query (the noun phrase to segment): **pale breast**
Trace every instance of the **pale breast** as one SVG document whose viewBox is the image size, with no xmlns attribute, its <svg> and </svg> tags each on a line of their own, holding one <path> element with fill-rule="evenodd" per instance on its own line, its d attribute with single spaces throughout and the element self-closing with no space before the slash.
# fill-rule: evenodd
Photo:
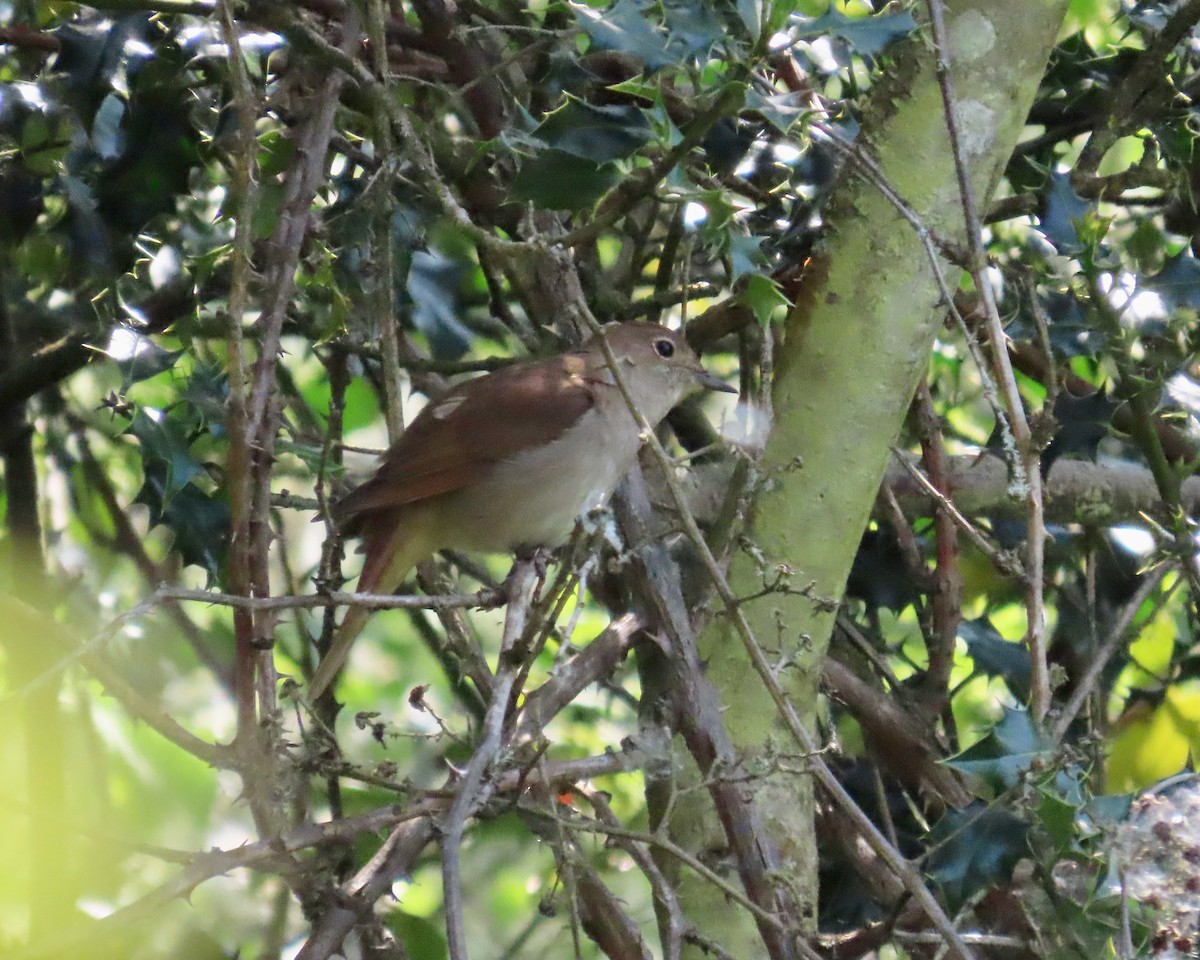
<svg viewBox="0 0 1200 960">
<path fill-rule="evenodd" d="M 604 417 L 594 409 L 585 414 L 574 428 L 547 446 L 499 464 L 485 480 L 447 498 L 455 501 L 451 513 L 457 517 L 450 546 L 485 552 L 507 552 L 521 546 L 554 546 L 566 540 L 579 516 L 586 511 L 602 505 L 632 465 L 640 444 L 637 430 L 629 415 Z"/>
</svg>

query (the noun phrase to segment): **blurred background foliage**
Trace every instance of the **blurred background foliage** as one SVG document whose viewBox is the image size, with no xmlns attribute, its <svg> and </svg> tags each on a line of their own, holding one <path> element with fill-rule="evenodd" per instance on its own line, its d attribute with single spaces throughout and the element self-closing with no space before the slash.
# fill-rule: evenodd
<svg viewBox="0 0 1200 960">
<path fill-rule="evenodd" d="M 26 957 L 76 931 L 94 957 L 290 957 L 310 929 L 283 869 L 269 862 L 188 882 L 199 852 L 234 849 L 259 837 L 239 777 L 148 722 L 166 716 L 209 745 L 235 737 L 235 623 L 228 607 L 150 598 L 160 583 L 230 590 L 230 323 L 255 341 L 255 313 L 230 317 L 239 203 L 249 200 L 251 263 L 268 263 L 302 153 L 295 137 L 316 109 L 357 8 L 329 0 L 307 3 L 107 0 L 91 4 L 21 0 L 0 7 L 0 440 L 5 450 L 0 802 L 5 818 L 0 894 L 0 953 Z M 1186 784 L 1130 797 L 1190 768 L 1200 737 L 1194 470 L 1198 460 L 1197 312 L 1200 308 L 1195 97 L 1200 60 L 1194 4 L 1073 0 L 1024 136 L 988 214 L 987 241 L 1022 391 L 1045 440 L 1044 471 L 1075 462 L 1142 465 L 1153 481 L 1148 500 L 1102 484 L 1063 499 L 1052 519 L 1045 571 L 1056 711 L 1042 730 L 1025 713 L 1030 677 L 1020 583 L 960 536 L 954 663 L 936 690 L 926 684 L 938 575 L 948 571 L 928 509 L 901 495 L 904 523 L 881 501 L 852 574 L 833 654 L 903 708 L 933 719 L 935 746 L 968 802 L 946 805 L 918 792 L 845 695 L 822 701 L 822 729 L 846 785 L 945 901 L 1000 956 L 1189 955 L 1197 915 Z M 649 2 L 518 4 L 479 0 L 452 8 L 431 2 L 369 5 L 387 44 L 353 55 L 392 105 L 363 83 L 344 86 L 295 268 L 276 372 L 280 431 L 271 471 L 274 593 L 311 593 L 329 533 L 312 512 L 386 444 L 386 325 L 396 321 L 409 410 L 450 377 L 555 346 L 565 334 L 482 237 L 564 232 L 574 240 L 585 295 L 598 319 L 695 320 L 696 340 L 751 401 L 769 377 L 761 347 L 803 283 L 803 262 L 821 242 L 823 203 L 841 169 L 828 129 L 853 142 L 892 44 L 918 29 L 906 5 Z M 336 756 L 313 728 L 328 720 L 281 699 L 280 747 L 306 784 L 289 798 L 294 823 L 367 813 L 434 791 L 465 758 L 478 707 L 426 612 L 375 616 L 339 689 Z M 466 911 L 474 953 L 484 957 L 602 955 L 576 928 L 570 878 L 515 804 L 471 827 Z M 899 921 L 904 904 L 863 880 L 833 830 L 822 826 L 821 932 L 846 938 L 839 954 L 933 955 L 927 932 Z M 927 400 L 947 455 L 970 463 L 1003 450 L 963 332 L 948 325 L 929 363 Z M 545 731 L 551 760 L 602 755 L 638 731 L 641 683 L 630 661 L 579 696 Z M 408 958 L 446 957 L 439 862 L 431 849 L 377 909 Z M 624 850 L 584 834 L 584 855 L 652 941 L 650 886 Z M 580 587 L 530 674 L 530 690 L 608 623 L 607 612 Z M 315 663 L 320 610 L 283 614 L 273 647 L 280 674 L 302 679 Z M 1020 545 L 1025 527 L 1001 491 L 967 513 L 1000 552 Z M 597 778 L 621 824 L 646 830 L 645 780 L 637 770 Z M 379 849 L 381 834 L 370 829 L 313 867 L 338 877 Z M 471 590 L 502 578 L 508 561 L 449 559 L 446 568 Z M 466 613 L 483 649 L 494 655 L 502 613 Z M 917 405 L 899 448 L 918 455 L 934 445 Z M 384 133 L 389 108 L 405 115 L 426 159 Z M 710 406 L 705 421 L 738 438 L 745 412 Z M 470 225 L 449 216 L 424 163 L 460 198 Z M 694 418 L 672 423 L 685 449 L 710 439 Z M 36 466 L 35 527 L 19 503 L 28 466 Z M 1161 896 L 1135 892 L 1141 870 L 1162 874 Z M 250 152 L 237 131 L 246 96 L 255 119 Z M 230 16 L 242 53 L 233 58 L 220 19 Z M 1139 824 L 1162 842 L 1153 850 L 1134 839 Z M 253 192 L 239 193 L 238 171 L 250 165 Z"/>
</svg>

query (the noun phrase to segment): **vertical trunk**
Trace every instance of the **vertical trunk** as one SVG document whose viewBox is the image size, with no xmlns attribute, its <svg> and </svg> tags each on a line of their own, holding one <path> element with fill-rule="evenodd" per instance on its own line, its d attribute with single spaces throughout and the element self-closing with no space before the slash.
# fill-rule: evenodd
<svg viewBox="0 0 1200 960">
<path fill-rule="evenodd" d="M 774 387 L 776 420 L 764 460 L 766 486 L 757 504 L 752 539 L 768 563 L 764 572 L 744 553 L 735 560 L 730 578 L 738 595 L 753 595 L 775 576 L 778 564 L 790 567 L 792 587 L 814 584 L 814 596 L 839 599 L 897 433 L 944 316 L 937 284 L 920 237 L 878 190 L 849 168 L 828 207 L 829 233 L 787 327 Z M 1068 3 L 1061 0 L 949 0 L 947 16 L 960 122 L 978 196 L 989 199 L 1019 136 Z M 786 882 L 803 900 L 801 924 L 815 927 L 816 867 L 811 779 L 782 727 L 735 634 L 719 617 L 700 641 L 709 677 L 720 690 L 728 729 L 745 755 L 749 771 L 772 771 L 751 783 L 760 816 L 781 851 Z M 892 64 L 877 88 L 859 139 L 888 180 L 931 231 L 961 241 L 965 227 L 927 25 L 916 34 L 887 51 Z M 780 678 L 803 715 L 812 722 L 822 662 L 833 624 L 833 610 L 794 593 L 774 592 L 744 606 L 757 637 L 773 661 L 784 655 L 794 664 Z M 681 876 L 684 909 L 701 931 L 739 959 L 764 955 L 753 920 L 732 908 L 711 884 Z M 680 840 L 694 850 L 708 851 L 722 836 L 702 793 L 692 792 L 676 811 Z M 952 287 L 961 271 L 945 267 Z"/>
</svg>

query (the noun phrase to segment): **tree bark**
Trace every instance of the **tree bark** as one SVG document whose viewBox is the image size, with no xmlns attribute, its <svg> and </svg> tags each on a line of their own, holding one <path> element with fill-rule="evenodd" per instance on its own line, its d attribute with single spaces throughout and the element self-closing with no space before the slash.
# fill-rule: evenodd
<svg viewBox="0 0 1200 960">
<path fill-rule="evenodd" d="M 920 237 L 876 187 L 848 167 L 827 208 L 828 234 L 786 326 L 773 389 L 776 421 L 763 460 L 763 481 L 750 536 L 766 567 L 743 551 L 733 562 L 730 579 L 738 596 L 756 595 L 786 565 L 793 588 L 813 584 L 813 596 L 839 600 L 889 458 L 890 452 L 944 316 L 937 283 Z M 958 95 L 958 115 L 980 202 L 990 199 L 1023 127 L 1067 5 L 1065 0 L 955 0 L 947 4 L 951 67 Z M 746 656 L 742 641 L 719 616 L 701 638 L 701 653 L 724 704 L 727 727 L 758 777 L 748 785 L 783 860 L 783 880 L 802 901 L 800 925 L 815 928 L 817 895 L 813 789 L 796 744 L 790 741 Z M 888 49 L 891 65 L 878 85 L 859 140 L 895 190 L 937 236 L 962 239 L 965 223 L 926 23 L 912 36 Z M 756 636 L 772 661 L 791 663 L 779 678 L 809 724 L 815 719 L 819 677 L 833 622 L 833 609 L 794 592 L 773 592 L 743 605 Z M 764 955 L 753 920 L 733 911 L 713 886 L 682 876 L 682 905 L 701 933 L 739 959 Z M 700 791 L 683 794 L 673 822 L 687 826 L 680 839 L 702 849 L 710 863 L 721 832 Z M 941 264 L 952 289 L 962 272 Z"/>
</svg>

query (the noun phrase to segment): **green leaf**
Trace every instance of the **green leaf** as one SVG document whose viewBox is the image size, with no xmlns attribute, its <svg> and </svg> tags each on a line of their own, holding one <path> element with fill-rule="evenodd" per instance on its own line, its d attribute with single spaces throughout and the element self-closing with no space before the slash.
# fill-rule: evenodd
<svg viewBox="0 0 1200 960">
<path fill-rule="evenodd" d="M 950 766 L 977 777 L 998 793 L 1015 786 L 1035 761 L 1053 755 L 1050 747 L 1043 743 L 1026 711 L 1007 708 L 1000 720 L 985 737 L 966 750 L 946 762 Z"/>
<path fill-rule="evenodd" d="M 597 48 L 627 53 L 639 58 L 651 72 L 677 63 L 684 52 L 665 32 L 649 22 L 643 12 L 643 4 L 637 0 L 616 0 L 614 4 L 601 12 L 581 3 L 571 3 L 571 7 L 581 27 Z"/>
<path fill-rule="evenodd" d="M 1021 644 L 1006 640 L 985 616 L 974 620 L 960 621 L 957 636 L 966 643 L 977 672 L 989 676 L 1003 678 L 1014 696 L 1023 701 L 1028 698 L 1030 687 L 1030 662 L 1028 652 Z"/>
<path fill-rule="evenodd" d="M 825 14 L 814 20 L 802 24 L 797 32 L 798 37 L 835 36 L 847 42 L 855 51 L 864 56 L 873 56 L 879 53 L 890 43 L 913 32 L 918 27 L 910 11 L 853 18 L 831 7 Z"/>
<path fill-rule="evenodd" d="M 1200 261 L 1190 254 L 1185 253 L 1170 260 L 1158 274 L 1146 280 L 1142 286 L 1146 289 L 1158 293 L 1167 309 L 1174 311 L 1183 308 L 1200 310 Z"/>
<path fill-rule="evenodd" d="M 928 875 L 941 887 L 951 913 L 956 913 L 976 892 L 1008 881 L 1017 862 L 1028 853 L 1028 824 L 1013 814 L 997 806 L 987 806 L 981 801 L 977 801 L 962 811 L 950 810 L 931 830 L 930 841 L 934 848 L 926 863 Z"/>
<path fill-rule="evenodd" d="M 737 12 L 744 25 L 752 38 L 758 38 L 762 32 L 762 0 L 737 0 Z"/>
<path fill-rule="evenodd" d="M 1052 412 L 1059 426 L 1051 442 L 1041 454 L 1043 472 L 1048 472 L 1052 464 L 1060 457 L 1074 455 L 1093 460 L 1097 457 L 1099 443 L 1110 434 L 1112 419 L 1119 405 L 1102 390 L 1088 396 L 1076 397 L 1064 389 L 1057 398 Z"/>
<path fill-rule="evenodd" d="M 745 104 L 746 109 L 758 113 L 781 133 L 785 134 L 789 132 L 796 122 L 809 112 L 806 108 L 800 105 L 798 95 L 793 93 L 786 93 L 766 96 L 753 89 L 746 91 Z"/>
<path fill-rule="evenodd" d="M 144 409 L 138 409 L 126 431 L 137 438 L 141 446 L 143 458 L 148 477 L 151 469 L 155 469 L 156 488 L 162 501 L 166 503 L 203 471 L 189 453 L 190 441 L 184 433 L 182 425 L 165 414 L 157 419 L 148 415 Z"/>
<path fill-rule="evenodd" d="M 461 263 L 434 250 L 420 250 L 412 255 L 406 290 L 412 305 L 413 324 L 428 337 L 435 357 L 439 359 L 456 359 L 469 349 L 473 338 L 470 330 L 460 320 L 459 302 L 463 268 Z"/>
<path fill-rule="evenodd" d="M 766 263 L 766 256 L 760 248 L 764 238 L 743 233 L 736 229 L 731 229 L 726 234 L 726 247 L 731 260 L 731 280 L 736 280 L 744 274 L 756 272 L 758 268 Z"/>
<path fill-rule="evenodd" d="M 652 138 L 653 134 L 649 120 L 641 109 L 631 105 L 595 106 L 569 97 L 564 106 L 548 115 L 532 134 L 554 149 L 597 164 L 625 158 L 634 154 Z"/>
<path fill-rule="evenodd" d="M 759 323 L 765 327 L 769 325 L 774 311 L 779 307 L 788 305 L 789 301 L 778 284 L 773 279 L 758 273 L 752 273 L 748 278 L 741 299 L 749 306 Z"/>
<path fill-rule="evenodd" d="M 220 366 L 214 362 L 201 362 L 192 370 L 183 393 L 183 399 L 196 429 L 204 429 L 213 437 L 225 436 L 226 405 L 229 394 L 228 380 Z"/>
<path fill-rule="evenodd" d="M 1074 192 L 1069 173 L 1052 173 L 1047 184 L 1039 216 L 1042 232 L 1060 253 L 1068 256 L 1080 253 L 1084 246 L 1078 231 L 1092 206 Z"/>
<path fill-rule="evenodd" d="M 558 150 L 548 150 L 524 162 L 512 184 L 512 193 L 516 199 L 530 201 L 540 208 L 556 210 L 582 210 L 590 208 L 602 195 L 620 180 L 621 175 L 614 163 L 597 164 Z"/>
<path fill-rule="evenodd" d="M 1044 792 L 1037 806 L 1037 817 L 1056 850 L 1061 854 L 1078 847 L 1078 832 L 1076 827 L 1079 810 L 1077 806 L 1060 797 Z"/>
<path fill-rule="evenodd" d="M 715 5 L 705 0 L 675 0 L 675 2 L 664 3 L 663 8 L 670 44 L 677 44 L 688 53 L 700 57 L 706 57 L 718 42 L 727 39 L 729 31 L 716 12 Z"/>
<path fill-rule="evenodd" d="M 211 577 L 216 575 L 227 550 L 230 537 L 231 514 L 225 502 L 205 493 L 193 484 L 187 484 L 168 497 L 166 493 L 169 485 L 166 470 L 160 462 L 146 463 L 144 484 L 134 500 L 149 507 L 152 524 L 165 524 L 175 533 L 174 547 L 180 554 L 185 565 L 200 565 Z"/>
</svg>

